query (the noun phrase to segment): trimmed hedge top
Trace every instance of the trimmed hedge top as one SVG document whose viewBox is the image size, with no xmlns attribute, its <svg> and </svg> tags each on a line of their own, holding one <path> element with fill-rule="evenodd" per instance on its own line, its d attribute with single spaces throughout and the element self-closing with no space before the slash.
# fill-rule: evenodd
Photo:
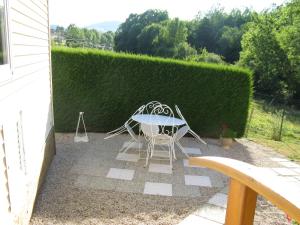
<svg viewBox="0 0 300 225">
<path fill-rule="evenodd" d="M 245 128 L 248 112 L 249 103 L 252 91 L 252 81 L 250 71 L 234 66 L 221 65 L 191 62 L 153 57 L 88 49 L 52 48 L 52 61 L 55 122 L 56 131 L 65 132 L 75 131 L 79 111 L 85 111 L 85 120 L 88 132 L 106 132 L 123 124 L 138 107 L 150 101 L 156 100 L 166 104 L 173 108 L 175 113 L 174 104 L 178 105 L 192 129 L 202 135 L 218 137 L 221 132 L 221 128 L 224 124 L 236 132 L 238 136 L 242 136 Z"/>
</svg>

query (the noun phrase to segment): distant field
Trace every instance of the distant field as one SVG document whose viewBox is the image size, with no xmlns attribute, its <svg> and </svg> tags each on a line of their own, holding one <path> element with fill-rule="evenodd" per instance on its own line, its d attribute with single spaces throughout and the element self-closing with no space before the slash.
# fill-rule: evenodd
<svg viewBox="0 0 300 225">
<path fill-rule="evenodd" d="M 271 105 L 262 100 L 256 100 L 252 102 L 253 112 L 251 120 L 249 120 L 248 135 L 247 135 L 249 139 L 261 144 L 274 148 L 277 151 L 287 156 L 292 160 L 300 161 L 300 111 L 291 108 L 287 108 L 285 112 L 282 129 L 281 141 L 277 141 L 280 135 L 279 135 L 282 116 L 282 107 Z"/>
</svg>

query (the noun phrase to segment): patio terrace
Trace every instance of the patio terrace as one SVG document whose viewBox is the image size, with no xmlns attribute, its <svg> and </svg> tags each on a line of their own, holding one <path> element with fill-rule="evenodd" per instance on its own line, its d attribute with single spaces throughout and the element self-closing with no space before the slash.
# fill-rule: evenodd
<svg viewBox="0 0 300 225">
<path fill-rule="evenodd" d="M 57 152 L 37 201 L 36 207 L 30 225 L 51 224 L 57 225 L 64 224 L 70 225 L 81 224 L 195 224 L 219 225 L 224 223 L 227 195 L 228 179 L 221 174 L 205 168 L 189 167 L 186 163 L 184 155 L 177 151 L 177 159 L 174 163 L 174 170 L 169 170 L 167 166 L 168 162 L 151 160 L 149 166 L 144 167 L 145 159 L 139 159 L 138 149 L 131 149 L 125 154 L 120 155 L 118 151 L 129 138 L 127 135 L 122 135 L 110 140 L 104 140 L 105 135 L 100 133 L 89 133 L 89 143 L 73 143 L 74 134 L 64 134 L 58 133 L 56 136 Z M 273 151 L 244 139 L 238 140 L 231 149 L 223 149 L 215 139 L 206 139 L 209 145 L 209 149 L 196 143 L 194 139 L 186 137 L 182 141 L 183 146 L 189 148 L 190 156 L 220 156 L 232 158 L 247 162 L 254 165 L 263 167 L 275 174 L 285 177 L 287 181 L 298 184 L 300 189 L 300 166 L 289 161 Z M 259 197 L 254 224 L 288 224 L 284 213 L 263 199 Z M 145 144 L 141 149 L 145 149 Z"/>
</svg>

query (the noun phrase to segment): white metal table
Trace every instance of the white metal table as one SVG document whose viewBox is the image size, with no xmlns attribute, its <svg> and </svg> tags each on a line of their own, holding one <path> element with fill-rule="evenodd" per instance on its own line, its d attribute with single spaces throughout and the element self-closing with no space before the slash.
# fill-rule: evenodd
<svg viewBox="0 0 300 225">
<path fill-rule="evenodd" d="M 184 120 L 177 118 L 167 116 L 159 115 L 141 114 L 136 115 L 132 116 L 132 119 L 137 122 L 150 125 L 167 126 L 177 126 L 184 125 L 186 122 Z"/>
</svg>

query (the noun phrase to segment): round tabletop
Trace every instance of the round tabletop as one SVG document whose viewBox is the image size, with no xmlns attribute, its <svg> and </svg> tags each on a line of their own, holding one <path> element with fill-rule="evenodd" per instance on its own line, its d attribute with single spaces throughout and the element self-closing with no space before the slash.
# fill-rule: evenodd
<svg viewBox="0 0 300 225">
<path fill-rule="evenodd" d="M 141 114 L 140 114 L 132 116 L 132 119 L 136 121 L 137 122 L 146 124 L 151 125 L 170 126 L 179 126 L 185 124 L 185 121 L 181 119 L 173 117 L 166 116 L 160 115 Z"/>
</svg>

